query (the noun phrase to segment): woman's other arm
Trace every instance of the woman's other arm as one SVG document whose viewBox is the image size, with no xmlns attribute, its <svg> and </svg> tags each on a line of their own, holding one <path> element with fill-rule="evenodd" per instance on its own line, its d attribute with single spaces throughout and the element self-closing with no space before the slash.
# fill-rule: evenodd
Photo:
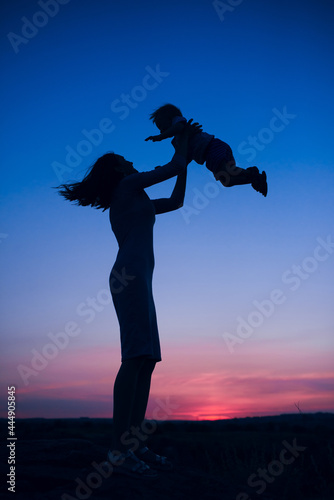
<svg viewBox="0 0 334 500">
<path fill-rule="evenodd" d="M 155 213 L 158 214 L 164 213 L 179 209 L 183 206 L 184 199 L 186 186 L 187 172 L 187 166 L 178 176 L 172 193 L 169 198 L 164 198 L 156 199 L 152 200 L 155 208 Z"/>
<path fill-rule="evenodd" d="M 170 198 L 164 198 L 152 200 L 154 204 L 156 214 L 166 213 L 181 208 L 183 205 L 185 193 L 187 176 L 187 168 L 185 168 L 178 176 L 172 193 Z M 201 129 L 201 126 L 196 123 L 192 124 L 190 119 L 186 126 L 184 132 L 180 135 L 180 140 L 176 146 L 175 152 L 180 155 L 186 157 L 187 153 L 188 142 L 189 136 L 197 132 Z"/>
<path fill-rule="evenodd" d="M 187 165 L 187 160 L 186 160 L 189 135 L 199 130 L 200 126 L 196 123 L 192 124 L 190 119 L 181 135 L 180 133 L 180 141 L 175 149 L 175 153 L 171 161 L 165 165 L 157 167 L 153 170 L 146 172 L 132 174 L 125 177 L 121 182 L 123 189 L 130 190 L 137 190 L 146 188 L 164 181 L 182 173 Z"/>
</svg>

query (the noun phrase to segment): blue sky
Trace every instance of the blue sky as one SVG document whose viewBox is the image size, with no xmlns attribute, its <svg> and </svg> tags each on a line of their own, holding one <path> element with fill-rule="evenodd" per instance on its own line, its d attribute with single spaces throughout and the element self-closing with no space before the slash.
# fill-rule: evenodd
<svg viewBox="0 0 334 500">
<path fill-rule="evenodd" d="M 168 162 L 174 151 L 169 141 L 151 143 L 143 140 L 156 132 L 148 114 L 168 101 L 180 107 L 185 116 L 200 122 L 204 130 L 231 144 L 238 166 L 257 165 L 268 174 L 269 192 L 266 200 L 248 186 L 223 189 L 203 165 L 190 164 L 184 209 L 157 217 L 155 232 L 156 265 L 154 284 L 164 363 L 160 364 L 155 391 L 158 395 L 166 378 L 179 377 L 185 372 L 195 388 L 199 374 L 221 377 L 226 365 L 236 377 L 242 366 L 246 377 L 260 370 L 262 380 L 286 376 L 332 381 L 333 367 L 328 356 L 333 352 L 333 256 L 329 242 L 333 240 L 333 64 L 333 8 L 329 2 L 300 2 L 252 0 L 214 3 L 209 1 L 133 2 L 87 1 L 71 0 L 55 7 L 54 2 L 15 1 L 2 7 L 1 52 L 5 76 L 2 80 L 2 161 L 0 249 L 2 266 L 2 333 L 5 373 L 2 382 L 26 390 L 17 365 L 31 366 L 32 349 L 41 350 L 48 341 L 48 333 L 61 332 L 68 321 L 77 321 L 82 333 L 41 372 L 29 379 L 29 394 L 22 395 L 22 415 L 42 416 L 46 387 L 80 356 L 86 360 L 94 349 L 114 353 L 104 357 L 105 377 L 116 372 L 120 361 L 118 327 L 112 304 L 107 300 L 108 276 L 117 252 L 116 240 L 110 230 L 107 213 L 70 205 L 51 188 L 62 182 L 81 179 L 89 166 L 106 151 L 113 151 L 133 161 L 138 170 L 147 170 Z M 273 312 L 230 354 L 223 336 L 227 332 L 235 335 L 241 318 L 246 320 L 255 309 L 254 302 L 268 300 L 276 289 L 281 290 L 282 304 L 274 304 Z M 327 392 L 318 407 L 312 383 L 295 398 L 305 400 L 306 409 L 334 409 Z M 91 324 L 77 312 L 86 308 L 88 298 L 100 297 Z M 147 190 L 152 197 L 168 196 L 173 186 L 173 180 Z M 244 401 L 240 407 L 232 402 L 228 414 L 252 413 L 252 404 Z M 282 392 L 280 407 L 263 408 L 263 412 L 278 412 L 291 408 Z M 60 393 L 72 380 L 63 380 L 52 400 L 59 408 Z M 181 415 L 201 415 L 193 400 Z M 286 353 L 295 352 L 294 373 L 290 373 Z M 54 16 L 41 14 L 42 4 L 59 11 Z M 98 414 L 107 414 L 108 386 Z M 175 366 L 176 352 L 187 352 L 187 370 L 183 357 Z M 69 397 L 60 404 L 67 416 Z M 201 349 L 205 354 L 205 366 L 199 365 Z M 76 152 L 76 161 L 70 164 L 69 151 Z M 319 239 L 327 244 L 319 249 Z M 226 409 L 215 409 L 222 416 Z M 94 363 L 89 374 L 94 378 Z M 77 413 L 84 411 L 78 402 Z M 59 173 L 60 163 L 66 171 Z"/>
</svg>

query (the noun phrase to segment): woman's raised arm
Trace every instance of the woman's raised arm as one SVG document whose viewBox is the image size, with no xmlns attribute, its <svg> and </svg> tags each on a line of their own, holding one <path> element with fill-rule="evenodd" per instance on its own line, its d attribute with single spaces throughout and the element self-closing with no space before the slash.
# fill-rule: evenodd
<svg viewBox="0 0 334 500">
<path fill-rule="evenodd" d="M 164 213 L 179 209 L 183 206 L 184 199 L 186 186 L 187 172 L 187 166 L 178 176 L 172 193 L 170 198 L 166 198 L 154 199 L 152 201 L 154 205 L 156 214 Z"/>
<path fill-rule="evenodd" d="M 198 131 L 201 127 L 196 123 L 191 123 L 193 120 L 189 120 L 184 128 L 184 130 L 180 136 L 180 140 L 175 151 L 175 153 L 171 161 L 165 165 L 157 167 L 153 170 L 146 172 L 136 173 L 126 176 L 122 181 L 123 189 L 137 190 L 145 188 L 164 181 L 182 173 L 187 165 L 187 152 L 189 136 Z M 182 182 L 180 179 L 179 186 L 182 186 Z M 179 192 L 179 187 L 176 191 Z"/>
</svg>

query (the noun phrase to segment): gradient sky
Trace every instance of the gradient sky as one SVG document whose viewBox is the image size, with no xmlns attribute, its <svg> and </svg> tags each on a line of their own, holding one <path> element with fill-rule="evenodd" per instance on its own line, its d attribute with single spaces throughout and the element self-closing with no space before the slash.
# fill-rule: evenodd
<svg viewBox="0 0 334 500">
<path fill-rule="evenodd" d="M 147 418 L 176 419 L 212 419 L 297 412 L 296 404 L 305 412 L 334 411 L 333 304 L 334 230 L 333 221 L 334 179 L 333 146 L 333 5 L 327 1 L 250 0 L 217 2 L 194 0 L 124 2 L 73 0 L 56 4 L 40 1 L 11 1 L 1 5 L 2 105 L 2 163 L 0 240 L 2 299 L 1 304 L 2 332 L 1 415 L 5 417 L 7 385 L 17 386 L 17 417 L 112 417 L 112 385 L 120 363 L 119 329 L 108 288 L 108 277 L 117 252 L 117 243 L 110 229 L 107 212 L 70 205 L 51 188 L 63 182 L 80 180 L 89 166 L 107 150 L 126 156 L 140 172 L 168 162 L 174 152 L 170 142 L 144 142 L 145 137 L 157 132 L 147 117 L 159 106 L 169 101 L 180 107 L 185 116 L 200 122 L 205 130 L 230 143 L 239 166 L 257 165 L 268 174 L 269 192 L 266 199 L 247 186 L 223 189 L 204 166 L 190 164 L 184 209 L 156 217 L 154 288 L 163 359 L 154 372 Z M 174 180 L 147 190 L 151 197 L 169 196 Z M 50 13 L 41 15 L 42 5 Z"/>
</svg>

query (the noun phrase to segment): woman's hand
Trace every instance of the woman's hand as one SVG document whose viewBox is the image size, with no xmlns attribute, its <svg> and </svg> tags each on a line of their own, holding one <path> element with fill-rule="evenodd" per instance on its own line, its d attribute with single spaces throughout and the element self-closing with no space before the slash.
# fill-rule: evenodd
<svg viewBox="0 0 334 500">
<path fill-rule="evenodd" d="M 179 135 L 179 143 L 180 147 L 184 152 L 184 147 L 186 147 L 187 149 L 189 139 L 197 133 L 202 131 L 202 127 L 198 122 L 192 123 L 194 119 L 191 119 L 187 121 L 187 122 L 184 126 L 183 130 Z"/>
<path fill-rule="evenodd" d="M 192 123 L 193 119 L 189 119 L 191 120 L 188 120 L 184 128 L 184 133 L 185 133 L 189 136 L 187 137 L 191 137 L 197 133 L 202 131 L 202 126 L 197 122 Z"/>
<path fill-rule="evenodd" d="M 185 125 L 182 132 L 179 135 L 179 139 L 177 144 L 175 148 L 175 153 L 181 154 L 183 156 L 187 159 L 187 155 L 188 143 L 190 137 L 201 130 L 201 126 L 197 123 L 192 123 L 192 119 L 190 119 Z"/>
</svg>

